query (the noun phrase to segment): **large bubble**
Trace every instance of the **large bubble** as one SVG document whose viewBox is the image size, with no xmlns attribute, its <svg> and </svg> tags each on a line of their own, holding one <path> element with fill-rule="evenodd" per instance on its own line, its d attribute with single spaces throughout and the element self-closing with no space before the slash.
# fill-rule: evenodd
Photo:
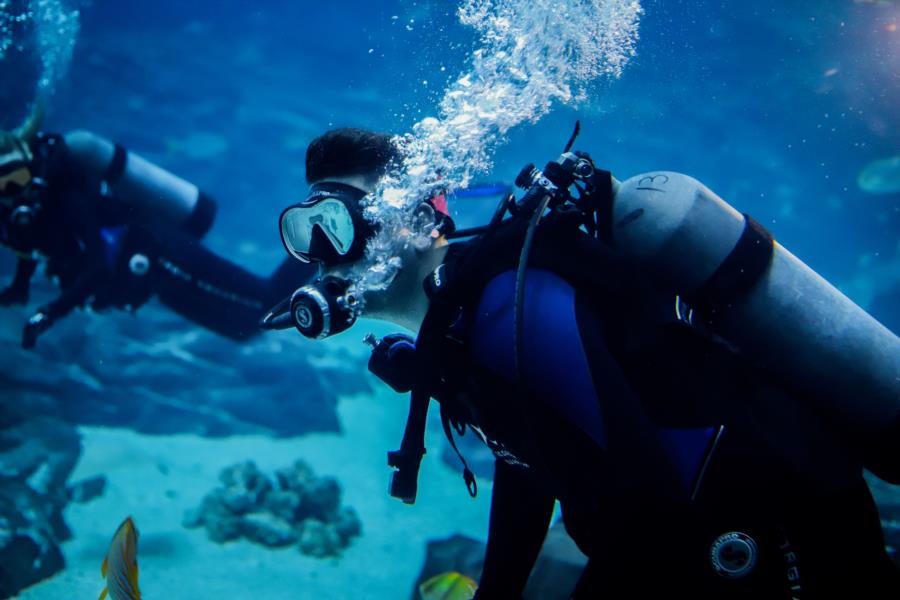
<svg viewBox="0 0 900 600">
<path fill-rule="evenodd" d="M 395 140 L 402 150 L 403 162 L 392 168 L 365 202 L 365 217 L 382 225 L 379 232 L 368 246 L 366 258 L 357 269 L 354 284 L 358 297 L 364 298 L 364 293 L 385 289 L 401 266 L 399 257 L 405 245 L 426 243 L 427 231 L 413 231 L 412 209 L 438 189 L 451 190 L 467 187 L 473 176 L 490 170 L 492 155 L 510 129 L 523 123 L 534 123 L 549 112 L 555 103 L 573 103 L 585 99 L 589 83 L 601 76 L 618 77 L 635 51 L 641 6 L 637 0 L 465 0 L 457 12 L 462 23 L 478 31 L 478 46 L 470 56 L 471 68 L 446 89 L 437 116 L 417 122 L 411 133 Z"/>
<path fill-rule="evenodd" d="M 52 91 L 54 86 L 65 74 L 71 61 L 80 26 L 79 21 L 79 12 L 75 6 L 74 0 L 67 2 L 63 0 L 0 0 L 0 60 L 12 59 L 12 53 L 32 53 L 39 59 L 41 70 L 37 84 L 38 90 L 45 93 Z"/>
</svg>

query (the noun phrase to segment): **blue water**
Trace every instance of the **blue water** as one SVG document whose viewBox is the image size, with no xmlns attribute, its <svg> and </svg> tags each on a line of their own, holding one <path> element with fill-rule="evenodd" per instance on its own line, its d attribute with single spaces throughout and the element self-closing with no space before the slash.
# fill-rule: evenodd
<svg viewBox="0 0 900 600">
<path fill-rule="evenodd" d="M 619 79 L 604 78 L 590 85 L 588 99 L 576 105 L 558 106 L 538 123 L 516 126 L 497 150 L 494 169 L 480 177 L 485 182 L 511 182 L 525 163 L 543 164 L 559 154 L 577 118 L 583 130 L 577 144 L 620 179 L 652 169 L 686 172 L 771 229 L 777 240 L 894 330 L 900 332 L 900 194 L 870 195 L 858 187 L 857 176 L 868 162 L 900 154 L 900 3 L 845 0 L 728 2 L 713 0 L 644 0 L 637 51 Z M 402 134 L 435 111 L 446 86 L 466 70 L 475 35 L 458 23 L 453 2 L 396 0 L 323 3 L 228 0 L 80 1 L 80 28 L 71 65 L 48 96 L 45 129 L 59 132 L 83 127 L 109 137 L 209 191 L 219 203 L 219 217 L 207 241 L 216 251 L 263 274 L 284 258 L 276 226 L 281 209 L 304 196 L 304 151 L 309 141 L 329 128 L 349 125 Z M 40 58 L 26 49 L 0 62 L 0 126 L 13 127 L 24 116 L 41 74 Z M 462 228 L 483 223 L 493 211 L 493 200 L 465 197 L 452 207 Z M 78 362 L 62 341 L 47 338 L 41 359 L 61 371 Z M 11 332 L 0 347 L 0 359 L 12 366 L 25 364 Z M 153 336 L 151 321 L 115 320 L 131 337 Z M 341 360 L 337 350 L 298 346 L 321 360 Z M 318 400 L 331 405 L 340 390 L 318 386 Z M 240 350 L 229 345 L 223 352 L 242 370 Z M 11 273 L 13 256 L 1 253 L 0 273 Z M 205 386 L 202 379 L 166 387 L 191 390 Z M 290 389 L 290 379 L 269 364 L 273 378 L 283 377 L 282 390 Z M 20 314 L 5 310 L 3 324 L 14 327 Z M 93 339 L 114 362 L 118 349 Z M 244 367 L 257 373 L 267 368 L 259 358 Z M 103 336 L 103 325 L 92 320 L 91 336 Z M 34 369 L 33 389 L 41 388 L 40 369 Z M 100 387 L 131 384 L 107 382 L 99 371 Z M 190 325 L 165 320 L 170 331 Z M 29 388 L 29 381 L 18 381 L 17 393 Z"/>
<path fill-rule="evenodd" d="M 899 143 L 900 36 L 886 27 L 897 20 L 897 7 L 839 1 L 795 4 L 766 0 L 747 6 L 709 1 L 645 2 L 637 54 L 620 80 L 598 82 L 587 104 L 561 108 L 536 125 L 519 127 L 498 154 L 493 179 L 512 179 L 523 163 L 542 163 L 559 152 L 576 117 L 583 121 L 580 145 L 621 178 L 646 170 L 664 168 L 693 174 L 735 206 L 771 226 L 778 239 L 831 280 L 840 284 L 897 259 L 900 206 L 899 196 L 871 197 L 857 188 L 856 177 L 866 162 L 896 154 Z M 355 125 L 400 133 L 433 111 L 446 83 L 460 74 L 472 43 L 471 32 L 458 24 L 450 3 L 386 2 L 315 8 L 294 3 L 195 2 L 96 2 L 82 10 L 82 29 L 69 75 L 59 83 L 48 110 L 47 127 L 60 130 L 82 127 L 106 134 L 210 190 L 224 207 L 215 233 L 231 237 L 239 225 L 241 237 L 271 248 L 277 210 L 303 194 L 303 144 L 328 126 Z M 185 138 L 196 130 L 225 137 L 230 147 L 213 161 L 186 159 L 167 149 L 166 140 Z M 491 209 L 470 203 L 462 220 L 480 221 Z M 301 126 L 285 124 L 275 113 L 290 111 L 308 121 Z M 240 117 L 258 109 L 270 112 L 269 117 Z M 25 107 L 13 105 L 2 114 L 21 114 Z"/>
<path fill-rule="evenodd" d="M 899 36 L 885 27 L 897 19 L 897 8 L 847 2 L 785 3 L 772 0 L 747 6 L 716 2 L 646 2 L 637 56 L 619 81 L 600 83 L 585 107 L 561 109 L 537 125 L 518 128 L 499 154 L 494 178 L 512 179 L 522 164 L 547 160 L 560 150 L 575 118 L 582 118 L 584 133 L 579 143 L 615 173 L 625 175 L 656 168 L 684 171 L 698 178 L 733 204 L 772 228 L 778 239 L 838 284 L 897 258 L 900 206 L 898 196 L 870 197 L 856 188 L 856 176 L 868 161 L 897 154 L 900 127 Z M 445 82 L 461 72 L 472 41 L 446 3 L 389 2 L 317 9 L 282 2 L 251 10 L 246 3 L 124 2 L 112 7 L 99 4 L 83 12 L 83 31 L 69 77 L 62 82 L 46 123 L 57 128 L 87 127 L 118 139 L 212 191 L 224 206 L 219 227 L 256 222 L 243 233 L 262 245 L 271 245 L 275 211 L 302 194 L 302 143 L 326 127 L 350 124 L 401 133 L 432 110 Z M 232 148 L 215 161 L 184 161 L 166 154 L 162 137 L 184 137 L 193 130 L 212 131 L 227 138 Z M 284 125 L 278 121 L 243 123 L 235 117 L 242 107 L 293 111 L 311 121 L 307 131 L 292 131 L 297 149 L 283 150 Z"/>
</svg>

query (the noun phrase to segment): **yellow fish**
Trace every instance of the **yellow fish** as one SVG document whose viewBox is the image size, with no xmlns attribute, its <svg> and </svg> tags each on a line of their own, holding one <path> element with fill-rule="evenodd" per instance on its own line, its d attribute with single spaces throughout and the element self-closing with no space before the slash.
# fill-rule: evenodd
<svg viewBox="0 0 900 600">
<path fill-rule="evenodd" d="M 477 589 L 477 585 L 474 580 L 457 572 L 448 572 L 431 578 L 420 585 L 419 590 L 422 600 L 471 600 Z"/>
<path fill-rule="evenodd" d="M 109 549 L 101 567 L 101 574 L 106 580 L 106 585 L 99 596 L 99 600 L 104 600 L 109 593 L 110 600 L 140 600 L 141 596 L 138 585 L 138 575 L 137 552 L 138 531 L 130 515 L 123 521 L 114 534 Z"/>
</svg>

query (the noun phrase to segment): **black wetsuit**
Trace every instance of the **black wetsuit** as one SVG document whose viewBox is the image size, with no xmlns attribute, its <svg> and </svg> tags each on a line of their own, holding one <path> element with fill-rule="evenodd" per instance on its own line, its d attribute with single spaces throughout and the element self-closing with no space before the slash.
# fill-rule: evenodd
<svg viewBox="0 0 900 600">
<path fill-rule="evenodd" d="M 885 551 L 879 516 L 858 463 L 843 446 L 833 427 L 782 383 L 748 364 L 736 351 L 701 329 L 666 316 L 672 303 L 651 301 L 647 288 L 635 293 L 635 274 L 615 267 L 615 259 L 540 233 L 525 286 L 521 365 L 516 365 L 515 301 L 516 273 L 511 268 L 519 246 L 499 243 L 483 252 L 498 269 L 466 256 L 466 246 L 454 245 L 434 279 L 441 280 L 416 346 L 429 367 L 430 390 L 450 422 L 476 427 L 497 457 L 488 548 L 478 599 L 520 598 L 549 524 L 555 500 L 559 500 L 567 530 L 590 560 L 574 598 L 886 598 L 900 598 L 900 576 Z M 591 272 L 610 270 L 597 281 Z"/>
<path fill-rule="evenodd" d="M 27 299 L 28 284 L 40 259 L 46 260 L 46 274 L 58 279 L 62 294 L 40 310 L 53 322 L 90 300 L 94 308 L 114 307 L 135 309 L 156 293 L 165 305 L 187 318 L 211 330 L 235 339 L 245 339 L 259 332 L 257 322 L 268 307 L 290 293 L 311 275 L 310 267 L 288 258 L 270 279 L 259 277 L 209 251 L 198 242 L 212 224 L 216 206 L 201 192 L 193 213 L 180 228 L 162 223 L 148 222 L 130 211 L 127 202 L 115 200 L 103 192 L 121 172 L 125 160 L 114 160 L 103 181 L 92 181 L 72 159 L 62 136 L 41 135 L 33 146 L 34 159 L 30 167 L 35 180 L 0 217 L 2 242 L 19 255 L 15 278 L 4 294 L 11 302 Z"/>
</svg>

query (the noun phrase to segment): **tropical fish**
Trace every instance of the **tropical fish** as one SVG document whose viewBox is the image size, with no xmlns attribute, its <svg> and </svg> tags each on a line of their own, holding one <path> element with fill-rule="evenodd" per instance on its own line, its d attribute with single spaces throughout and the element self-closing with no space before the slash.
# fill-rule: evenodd
<svg viewBox="0 0 900 600">
<path fill-rule="evenodd" d="M 895 156 L 890 158 L 873 161 L 864 167 L 858 178 L 858 185 L 864 191 L 873 194 L 885 194 L 900 193 L 900 156 Z"/>
<path fill-rule="evenodd" d="M 138 531 L 130 515 L 123 521 L 114 534 L 109 549 L 101 567 L 101 574 L 106 580 L 106 585 L 99 596 L 99 600 L 104 600 L 109 593 L 110 600 L 140 600 L 141 596 L 138 585 L 138 575 L 137 552 Z"/>
<path fill-rule="evenodd" d="M 419 590 L 422 600 L 471 600 L 477 589 L 477 585 L 474 580 L 457 572 L 448 572 L 432 577 L 420 585 Z"/>
</svg>

